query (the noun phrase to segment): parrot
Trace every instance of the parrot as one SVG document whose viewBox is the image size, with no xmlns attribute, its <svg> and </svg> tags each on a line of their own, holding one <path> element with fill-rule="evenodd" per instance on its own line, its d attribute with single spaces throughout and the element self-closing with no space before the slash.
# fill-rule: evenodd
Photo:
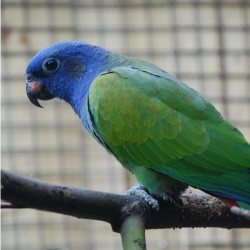
<svg viewBox="0 0 250 250">
<path fill-rule="evenodd" d="M 35 106 L 42 107 L 38 100 L 50 100 L 54 98 L 59 98 L 70 104 L 89 134 L 120 162 L 122 166 L 134 174 L 139 184 L 128 190 L 126 194 L 139 196 L 144 199 L 155 209 L 159 209 L 159 200 L 172 201 L 177 198 L 190 186 L 205 192 L 220 199 L 230 207 L 232 212 L 250 219 L 250 145 L 239 130 L 225 120 L 212 104 L 198 92 L 162 69 L 146 61 L 118 54 L 94 45 L 79 41 L 64 41 L 49 46 L 43 49 L 35 55 L 28 65 L 25 73 L 27 97 Z"/>
</svg>

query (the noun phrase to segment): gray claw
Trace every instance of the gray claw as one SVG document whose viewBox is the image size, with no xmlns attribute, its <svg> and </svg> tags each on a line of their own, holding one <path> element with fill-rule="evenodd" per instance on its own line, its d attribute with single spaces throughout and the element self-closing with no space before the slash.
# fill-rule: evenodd
<svg viewBox="0 0 250 250">
<path fill-rule="evenodd" d="M 165 193 L 162 197 L 164 201 L 168 202 L 173 203 L 173 199 L 170 195 L 166 194 Z"/>
<path fill-rule="evenodd" d="M 131 188 L 125 192 L 125 195 L 134 195 L 139 197 L 145 200 L 152 208 L 157 210 L 158 212 L 159 210 L 159 205 L 158 201 L 151 196 L 148 192 L 147 188 L 143 185 L 141 184 L 139 184 Z"/>
<path fill-rule="evenodd" d="M 234 206 L 231 207 L 231 212 L 239 216 L 242 216 L 249 220 L 250 220 L 250 211 L 245 209 Z"/>
</svg>

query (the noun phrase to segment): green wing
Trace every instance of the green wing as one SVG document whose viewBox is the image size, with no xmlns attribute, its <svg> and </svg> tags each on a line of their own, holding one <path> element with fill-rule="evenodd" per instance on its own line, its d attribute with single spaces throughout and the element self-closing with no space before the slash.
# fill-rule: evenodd
<svg viewBox="0 0 250 250">
<path fill-rule="evenodd" d="M 248 180 L 244 183 L 242 192 L 249 195 L 250 185 L 250 146 L 239 131 L 225 121 L 217 110 L 197 92 L 166 73 L 162 71 L 155 73 L 128 67 L 118 67 L 109 72 L 100 76 L 92 83 L 89 94 L 89 101 L 90 109 L 99 133 L 118 159 L 126 166 L 142 166 L 153 169 L 196 187 L 215 192 L 221 192 L 221 181 L 224 187 L 228 186 L 237 189 L 236 185 L 242 185 L 242 173 L 247 173 Z"/>
</svg>

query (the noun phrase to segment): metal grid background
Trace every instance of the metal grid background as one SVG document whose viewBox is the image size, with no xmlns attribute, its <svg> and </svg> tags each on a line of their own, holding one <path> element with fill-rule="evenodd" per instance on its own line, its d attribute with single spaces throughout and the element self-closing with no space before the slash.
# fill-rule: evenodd
<svg viewBox="0 0 250 250">
<path fill-rule="evenodd" d="M 134 179 L 82 129 L 81 123 L 68 105 L 63 102 L 56 100 L 44 103 L 45 109 L 38 109 L 29 103 L 25 91 L 24 73 L 26 66 L 34 54 L 47 45 L 64 40 L 81 40 L 107 48 L 116 52 L 144 59 L 153 62 L 199 91 L 212 101 L 228 120 L 234 124 L 250 139 L 250 0 L 244 0 L 181 0 L 175 1 L 151 0 L 109 0 L 105 1 L 97 0 L 74 1 L 58 0 L 2 0 L 2 167 L 20 174 L 42 180 L 77 187 L 121 193 L 135 183 Z M 2 211 L 2 250 L 31 250 L 60 249 L 64 250 L 93 249 L 121 249 L 120 236 L 112 232 L 109 225 L 101 222 L 87 221 L 45 212 L 27 210 Z M 245 250 L 250 248 L 249 230 L 195 229 L 178 229 L 174 230 L 155 230 L 147 231 L 147 244 L 149 249 L 236 249 Z"/>
</svg>

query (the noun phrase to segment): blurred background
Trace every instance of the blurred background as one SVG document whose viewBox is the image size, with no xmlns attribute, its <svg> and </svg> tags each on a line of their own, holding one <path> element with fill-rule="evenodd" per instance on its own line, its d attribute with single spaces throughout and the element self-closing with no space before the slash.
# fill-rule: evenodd
<svg viewBox="0 0 250 250">
<path fill-rule="evenodd" d="M 58 100 L 41 103 L 46 109 L 39 109 L 32 105 L 26 96 L 24 74 L 27 65 L 33 56 L 44 47 L 59 41 L 72 40 L 79 40 L 94 44 L 119 53 L 147 60 L 157 65 L 199 91 L 211 101 L 229 121 L 239 128 L 250 142 L 250 0 L 244 0 L 164 0 L 84 0 L 80 1 L 52 0 L 2 0 L 2 116 L 2 168 L 28 177 L 62 185 L 111 192 L 120 194 L 136 183 L 133 176 L 126 172 L 114 158 L 108 154 L 83 129 L 80 121 L 68 104 Z M 83 220 L 46 212 L 22 209 L 22 210 L 2 210 L 2 250 L 72 250 L 121 249 L 120 234 L 113 233 L 110 226 L 102 222 Z M 242 250 L 250 249 L 249 230 L 193 229 L 147 230 L 147 249 L 170 249 L 191 250 L 196 249 L 213 250 L 217 249 Z"/>
</svg>

